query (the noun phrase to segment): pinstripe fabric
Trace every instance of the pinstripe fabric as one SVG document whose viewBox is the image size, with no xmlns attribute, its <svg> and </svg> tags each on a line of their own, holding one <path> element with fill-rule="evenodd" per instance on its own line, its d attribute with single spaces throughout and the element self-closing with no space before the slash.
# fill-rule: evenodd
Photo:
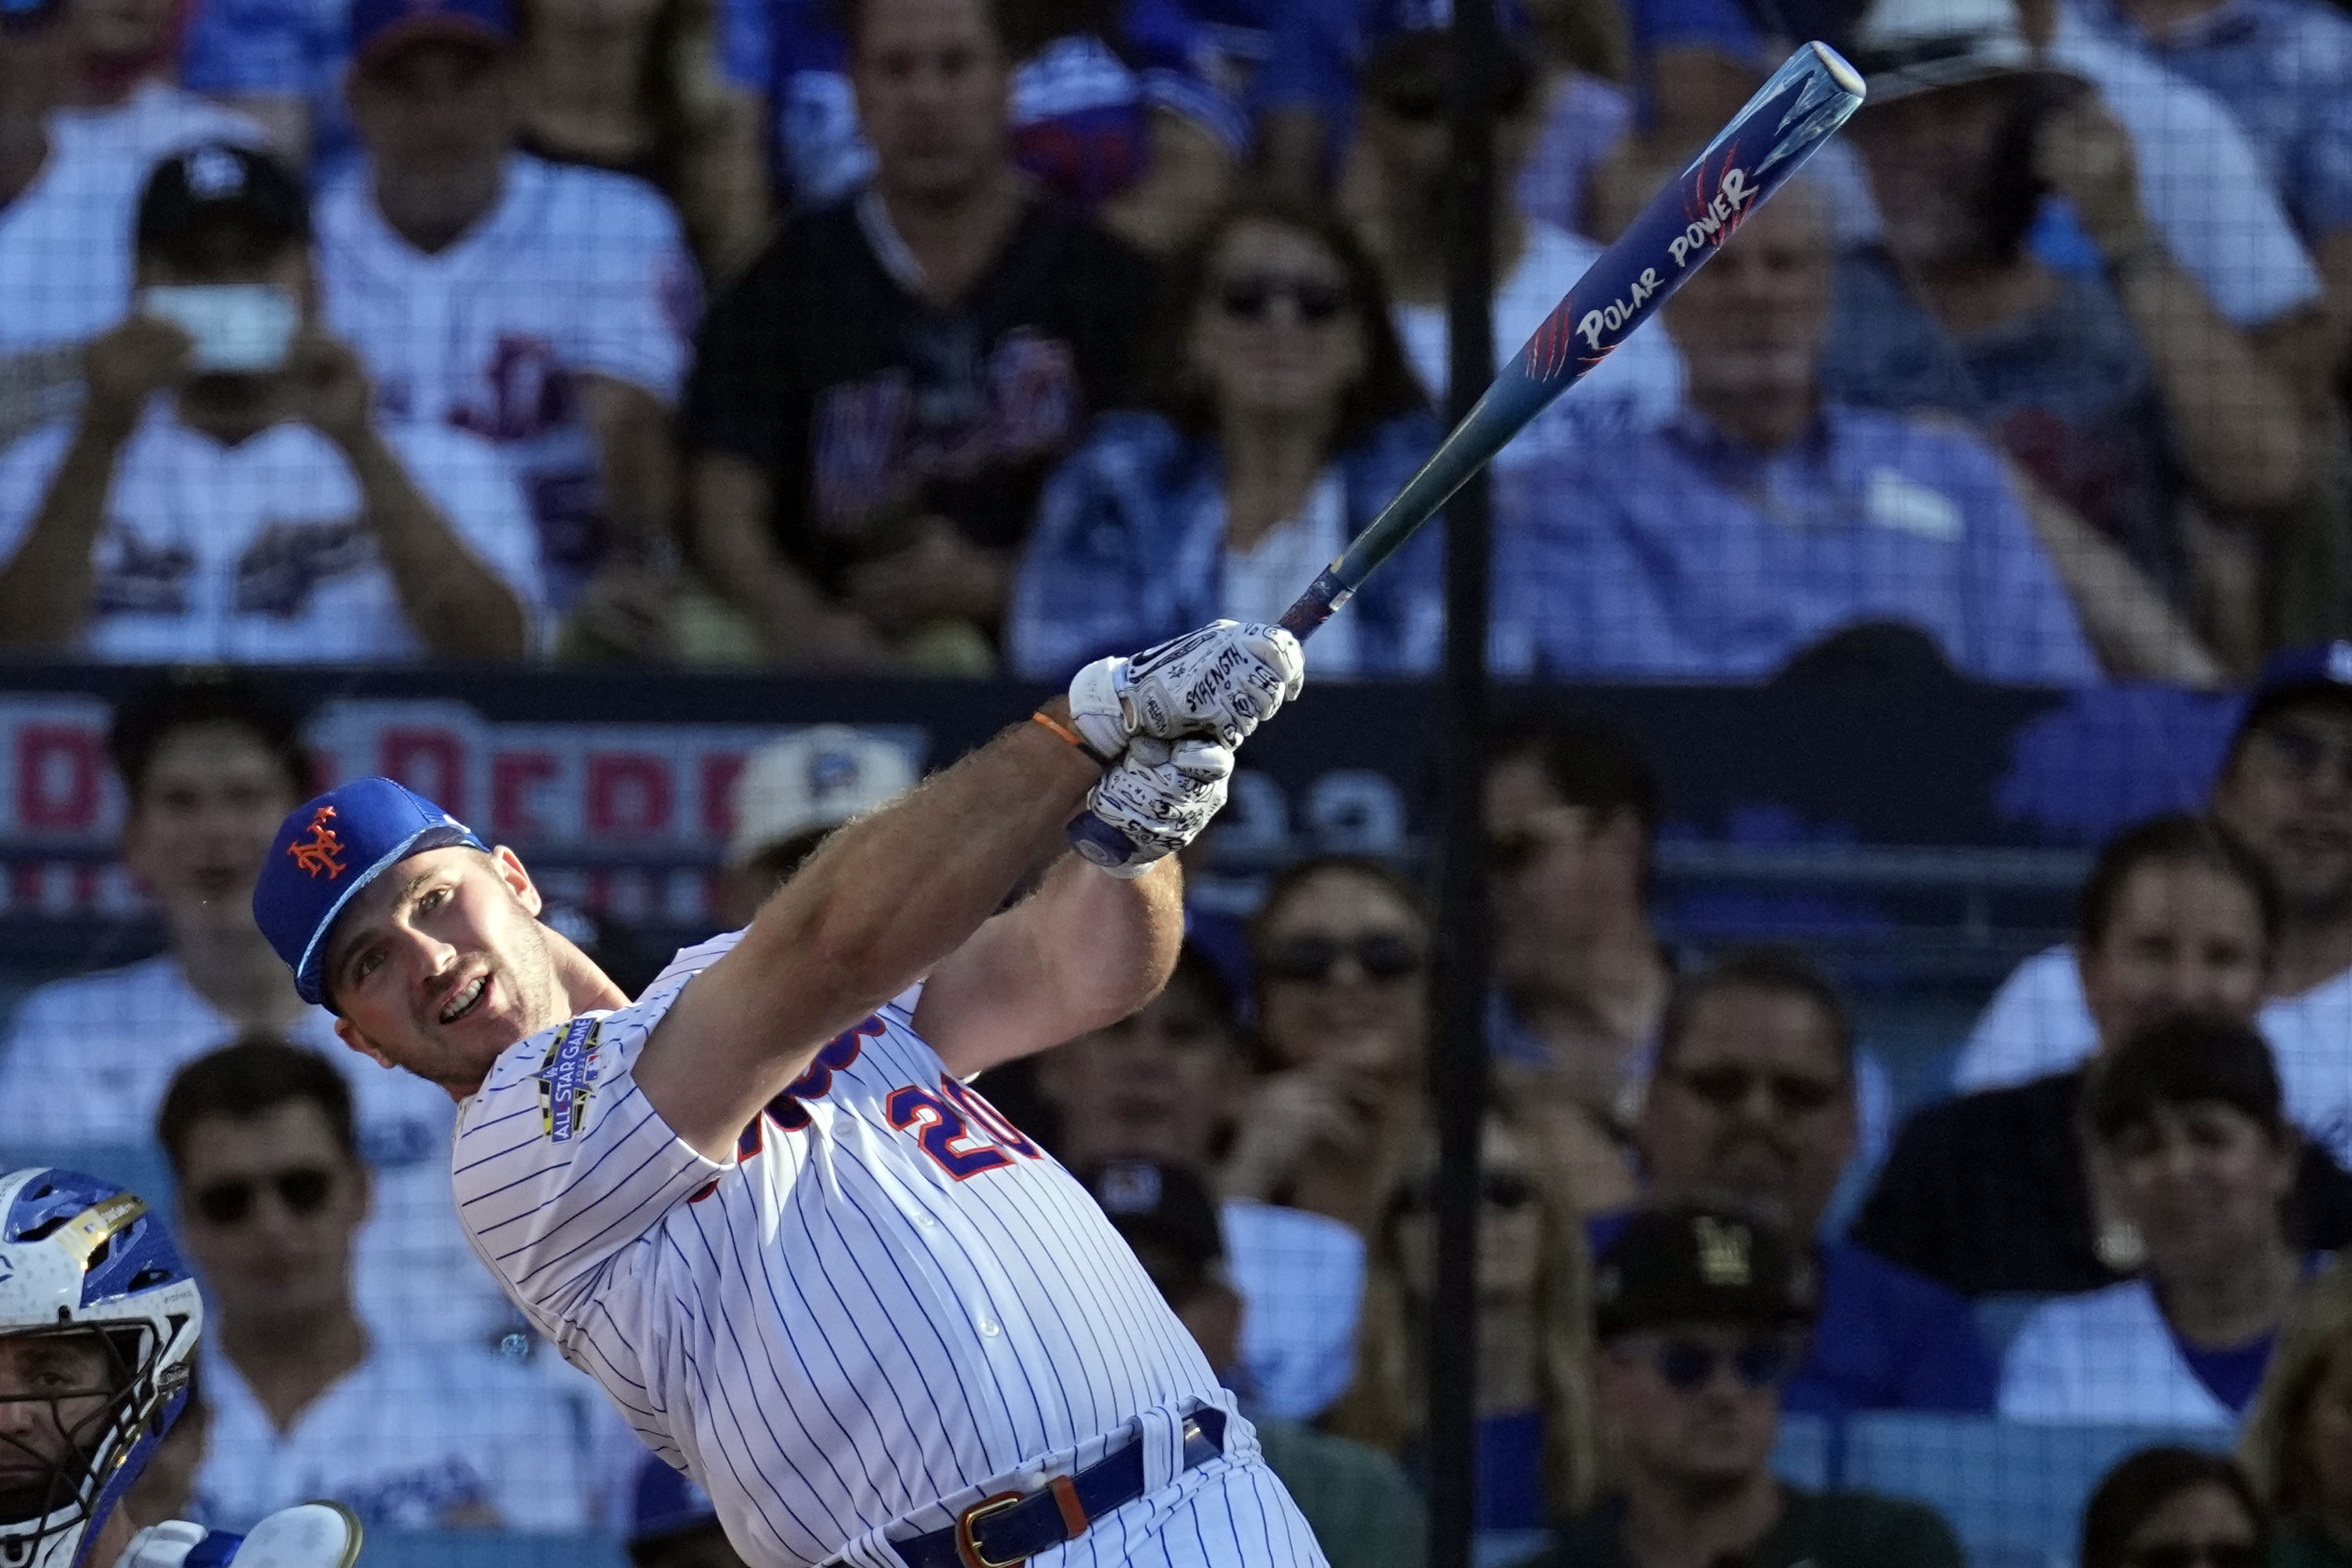
<svg viewBox="0 0 2352 1568">
<path fill-rule="evenodd" d="M 459 1212 L 475 1249 L 531 1320 L 599 1383 L 647 1444 L 709 1490 L 733 1543 L 758 1568 L 846 1561 L 869 1568 L 902 1568 L 885 1538 L 948 1525 L 959 1509 L 1005 1486 L 1031 1487 L 1139 1436 L 1153 1492 L 1038 1563 L 1320 1564 L 1320 1552 L 1237 1415 L 1229 1427 L 1229 1460 L 1177 1474 L 1181 1415 L 1204 1404 L 1233 1407 L 1197 1349 L 1084 1189 L 945 1071 L 911 1026 L 912 991 L 826 1047 L 810 1071 L 744 1132 L 733 1162 L 714 1164 L 675 1137 L 633 1081 L 636 1054 L 687 981 L 734 945 L 730 935 L 683 952 L 635 1005 L 543 1033 L 505 1053 L 461 1114 L 452 1172 Z M 571 1088 L 585 1049 L 586 1099 Z"/>
</svg>

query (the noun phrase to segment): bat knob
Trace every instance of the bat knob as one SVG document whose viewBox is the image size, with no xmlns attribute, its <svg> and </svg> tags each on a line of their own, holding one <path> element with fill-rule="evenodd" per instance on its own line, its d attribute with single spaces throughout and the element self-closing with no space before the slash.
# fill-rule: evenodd
<svg viewBox="0 0 2352 1568">
<path fill-rule="evenodd" d="M 1136 847 L 1121 831 L 1088 810 L 1071 821 L 1066 830 L 1066 836 L 1075 852 L 1090 862 L 1105 868 L 1114 868 L 1127 863 L 1136 853 Z"/>
</svg>

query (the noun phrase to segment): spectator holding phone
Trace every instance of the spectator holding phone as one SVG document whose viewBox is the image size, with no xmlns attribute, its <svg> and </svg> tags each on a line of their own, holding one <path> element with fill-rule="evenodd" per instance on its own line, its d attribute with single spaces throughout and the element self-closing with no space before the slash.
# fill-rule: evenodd
<svg viewBox="0 0 2352 1568">
<path fill-rule="evenodd" d="M 295 178 L 262 153 L 211 142 L 160 163 L 141 200 L 136 228 L 142 309 L 90 346 L 88 397 L 78 418 L 29 434 L 0 458 L 0 644 L 15 650 L 77 650 L 109 660 L 302 663 L 449 656 L 515 658 L 527 652 L 539 594 L 535 541 L 515 486 L 490 448 L 456 430 L 385 431 L 376 421 L 367 378 L 352 349 L 317 324 L 307 202 Z"/>
</svg>

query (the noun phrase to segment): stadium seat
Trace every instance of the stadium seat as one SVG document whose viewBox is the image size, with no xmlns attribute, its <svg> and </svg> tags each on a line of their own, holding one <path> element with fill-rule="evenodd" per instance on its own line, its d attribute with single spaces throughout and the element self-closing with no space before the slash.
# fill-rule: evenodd
<svg viewBox="0 0 2352 1568">
<path fill-rule="evenodd" d="M 2210 1448 L 2227 1446 L 2227 1436 L 2214 1430 L 2048 1425 L 2003 1421 L 1989 1416 L 1887 1411 L 1858 1416 L 1847 1424 L 1841 1481 L 1848 1489 L 1916 1500 L 1932 1505 L 1953 1525 L 1976 1568 L 2024 1568 L 2073 1562 L 2082 1505 L 2103 1475 L 2123 1457 L 2142 1448 L 2168 1442 Z"/>
</svg>

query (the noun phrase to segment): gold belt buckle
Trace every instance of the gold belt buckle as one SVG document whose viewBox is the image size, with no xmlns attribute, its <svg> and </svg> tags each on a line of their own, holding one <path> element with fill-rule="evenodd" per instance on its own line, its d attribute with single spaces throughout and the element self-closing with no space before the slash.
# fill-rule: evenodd
<svg viewBox="0 0 2352 1568">
<path fill-rule="evenodd" d="M 965 1511 L 957 1520 L 955 1539 L 958 1556 L 966 1568 L 1015 1568 L 1029 1559 L 1021 1556 L 997 1561 L 983 1555 L 976 1538 L 976 1527 L 988 1518 L 1010 1509 L 1024 1500 L 1024 1494 L 1017 1491 L 1006 1491 L 983 1500 Z"/>
</svg>

